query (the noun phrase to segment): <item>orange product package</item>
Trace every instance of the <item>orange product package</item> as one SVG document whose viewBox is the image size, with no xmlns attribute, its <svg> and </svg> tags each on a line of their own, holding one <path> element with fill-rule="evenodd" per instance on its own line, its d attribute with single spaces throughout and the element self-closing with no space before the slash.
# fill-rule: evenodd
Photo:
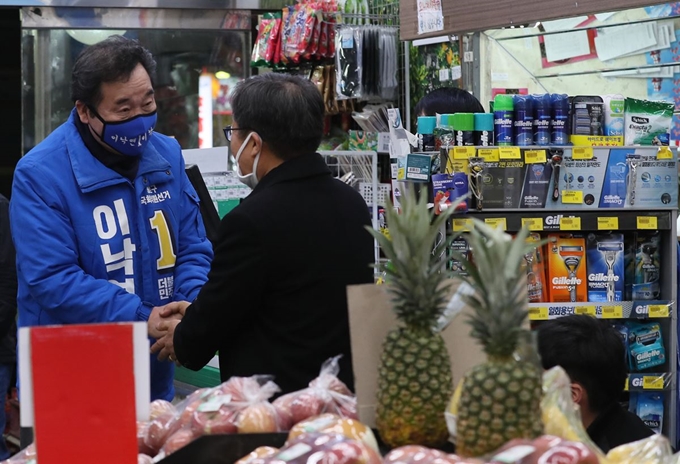
<svg viewBox="0 0 680 464">
<path fill-rule="evenodd" d="M 586 246 L 584 237 L 577 234 L 549 234 L 546 247 L 548 260 L 547 267 L 549 301 L 558 303 L 563 302 L 587 302 L 587 279 L 585 251 Z"/>
</svg>

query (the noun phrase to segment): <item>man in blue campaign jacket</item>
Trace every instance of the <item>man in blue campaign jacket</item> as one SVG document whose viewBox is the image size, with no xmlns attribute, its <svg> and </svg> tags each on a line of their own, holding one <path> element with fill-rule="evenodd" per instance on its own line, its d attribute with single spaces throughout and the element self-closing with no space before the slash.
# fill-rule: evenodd
<svg viewBox="0 0 680 464">
<path fill-rule="evenodd" d="M 11 201 L 11 223 L 17 255 L 19 326 L 134 321 L 149 321 L 149 337 L 159 337 L 154 328 L 160 318 L 158 307 L 177 300 L 193 300 L 206 279 L 213 253 L 199 213 L 198 197 L 186 175 L 180 146 L 174 139 L 152 132 L 156 121 L 156 106 L 152 85 L 155 63 L 150 53 L 135 41 L 115 36 L 84 50 L 73 65 L 72 96 L 75 107 L 69 119 L 19 161 L 15 172 Z M 151 399 L 173 399 L 174 364 L 151 357 Z"/>
</svg>

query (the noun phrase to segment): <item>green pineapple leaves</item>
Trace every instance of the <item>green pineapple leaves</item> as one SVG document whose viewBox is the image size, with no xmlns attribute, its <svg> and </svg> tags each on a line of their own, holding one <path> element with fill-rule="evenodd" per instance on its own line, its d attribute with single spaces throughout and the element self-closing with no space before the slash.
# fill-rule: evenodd
<svg viewBox="0 0 680 464">
<path fill-rule="evenodd" d="M 524 228 L 514 238 L 500 229 L 491 227 L 479 220 L 473 218 L 473 227 L 467 237 L 474 259 L 472 260 L 457 252 L 452 253 L 454 257 L 464 263 L 468 276 L 459 277 L 477 290 L 474 295 L 464 296 L 465 301 L 475 310 L 467 321 L 472 326 L 471 335 L 481 343 L 486 354 L 493 359 L 506 359 L 512 357 L 526 331 L 523 325 L 528 315 L 526 276 L 523 267 L 526 254 L 533 252 L 537 244 L 527 242 L 529 231 Z"/>
<path fill-rule="evenodd" d="M 452 239 L 443 239 L 436 244 L 440 232 L 445 234 L 446 221 L 455 211 L 462 199 L 455 202 L 436 217 L 428 207 L 426 195 L 421 195 L 419 199 L 411 187 L 403 190 L 400 198 L 401 212 L 397 212 L 391 205 L 386 208 L 387 221 L 390 238 L 369 227 L 367 229 L 377 241 L 390 262 L 390 266 L 378 265 L 379 269 L 387 274 L 388 290 L 392 295 L 396 316 L 401 322 L 411 329 L 424 334 L 431 334 L 438 319 L 443 313 L 448 302 L 448 287 L 441 284 L 448 278 L 443 270 L 445 263 L 444 255 Z"/>
</svg>

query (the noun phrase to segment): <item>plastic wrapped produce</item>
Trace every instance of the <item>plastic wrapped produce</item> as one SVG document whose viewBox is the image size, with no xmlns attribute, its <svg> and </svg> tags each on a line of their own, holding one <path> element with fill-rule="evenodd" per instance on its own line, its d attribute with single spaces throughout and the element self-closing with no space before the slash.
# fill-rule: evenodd
<svg viewBox="0 0 680 464">
<path fill-rule="evenodd" d="M 410 445 L 394 449 L 384 457 L 384 464 L 484 464 L 484 461 L 476 459 L 465 459 L 452 454 L 448 454 L 441 451 L 416 445 Z"/>
<path fill-rule="evenodd" d="M 139 454 L 138 457 L 138 464 L 153 464 L 153 459 L 151 456 L 144 454 Z"/>
<path fill-rule="evenodd" d="M 149 422 L 137 421 L 137 432 L 138 452 L 141 454 L 146 454 L 151 455 L 155 453 L 150 447 L 146 445 L 146 439 L 150 423 Z"/>
<path fill-rule="evenodd" d="M 266 376 L 255 376 L 248 378 L 235 377 L 223 384 L 222 390 L 228 393 L 233 397 L 229 406 L 237 414 L 236 423 L 238 433 L 268 433 L 280 431 L 279 418 L 276 409 L 268 400 L 280 390 L 278 386 Z"/>
<path fill-rule="evenodd" d="M 594 452 L 584 444 L 565 440 L 561 438 L 552 436 L 542 436 L 532 441 L 528 440 L 514 440 L 508 443 L 495 453 L 488 462 L 492 464 L 506 464 L 510 463 L 517 464 L 598 464 L 600 461 Z"/>
<path fill-rule="evenodd" d="M 380 456 L 370 447 L 361 442 L 349 439 L 341 435 L 325 434 L 306 434 L 300 436 L 280 450 L 278 454 L 265 460 L 264 464 L 316 464 L 323 463 L 344 464 L 383 464 Z"/>
<path fill-rule="evenodd" d="M 151 421 L 157 418 L 163 414 L 167 412 L 171 413 L 175 413 L 176 409 L 174 405 L 168 401 L 162 400 L 155 400 L 150 403 L 150 407 L 149 420 Z"/>
<path fill-rule="evenodd" d="M 37 464 L 37 457 L 35 445 L 31 444 L 25 448 L 25 449 L 13 456 L 8 460 L 2 461 L 0 464 Z"/>
<path fill-rule="evenodd" d="M 288 442 L 291 442 L 303 434 L 310 433 L 340 434 L 350 439 L 361 441 L 379 453 L 378 445 L 372 430 L 360 422 L 354 419 L 344 418 L 334 414 L 323 414 L 323 415 L 305 420 L 295 425 L 289 433 Z"/>
<path fill-rule="evenodd" d="M 319 377 L 311 381 L 308 388 L 282 396 L 273 402 L 281 420 L 281 426 L 283 430 L 288 430 L 294 425 L 306 419 L 326 413 L 330 413 L 353 419 L 358 419 L 356 409 L 356 399 L 346 385 L 338 379 L 340 355 L 326 361 L 322 366 Z"/>
<path fill-rule="evenodd" d="M 676 456 L 672 456 L 672 449 L 668 440 L 663 435 L 652 435 L 649 438 L 617 447 L 609 451 L 606 458 L 610 464 L 680 464 L 680 455 Z"/>
<path fill-rule="evenodd" d="M 280 450 L 276 448 L 270 447 L 260 447 L 256 449 L 247 455 L 236 462 L 235 464 L 263 464 L 267 458 L 270 458 L 278 454 Z"/>
<path fill-rule="evenodd" d="M 193 441 L 197 436 L 191 429 L 185 428 L 179 430 L 170 436 L 165 443 L 161 449 L 160 455 L 163 457 L 167 456 L 173 453 L 187 445 Z"/>
</svg>

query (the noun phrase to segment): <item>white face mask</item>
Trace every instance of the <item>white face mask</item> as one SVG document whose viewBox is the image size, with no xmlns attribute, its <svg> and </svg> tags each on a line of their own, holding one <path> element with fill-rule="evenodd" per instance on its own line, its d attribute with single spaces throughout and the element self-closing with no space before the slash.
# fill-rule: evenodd
<svg viewBox="0 0 680 464">
<path fill-rule="evenodd" d="M 253 132 L 250 132 L 242 144 L 237 153 L 235 159 L 235 172 L 240 182 L 252 189 L 256 187 L 259 181 L 256 172 L 261 152 L 256 155 L 251 173 L 246 175 L 242 174 L 239 164 L 240 157 L 245 147 L 253 134 Z"/>
</svg>

